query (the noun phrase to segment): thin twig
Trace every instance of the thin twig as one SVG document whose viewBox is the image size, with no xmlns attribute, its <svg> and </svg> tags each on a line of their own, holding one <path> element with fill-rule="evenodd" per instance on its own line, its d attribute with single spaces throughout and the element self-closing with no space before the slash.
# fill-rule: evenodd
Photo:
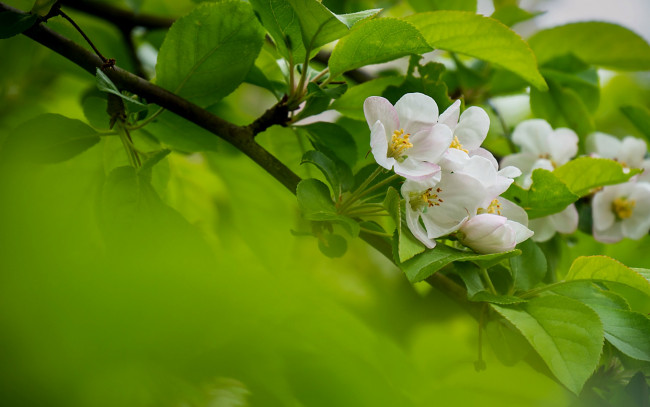
<svg viewBox="0 0 650 407">
<path fill-rule="evenodd" d="M 69 22 L 82 36 L 85 40 L 91 47 L 95 53 L 104 63 L 108 61 L 108 59 L 104 57 L 90 39 L 71 17 L 69 17 L 66 13 L 59 9 L 58 14 Z"/>
</svg>

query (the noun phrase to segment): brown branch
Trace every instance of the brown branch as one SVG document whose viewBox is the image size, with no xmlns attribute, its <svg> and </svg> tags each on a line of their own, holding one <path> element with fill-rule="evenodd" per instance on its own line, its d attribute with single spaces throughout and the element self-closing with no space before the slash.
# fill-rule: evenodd
<svg viewBox="0 0 650 407">
<path fill-rule="evenodd" d="M 176 21 L 172 18 L 156 16 L 145 14 L 137 14 L 130 11 L 118 8 L 105 3 L 101 3 L 96 1 L 76 0 L 59 0 L 60 4 L 97 17 L 107 21 L 115 25 L 121 29 L 126 29 L 129 31 L 136 27 L 142 27 L 150 29 L 164 29 L 168 28 Z"/>
</svg>

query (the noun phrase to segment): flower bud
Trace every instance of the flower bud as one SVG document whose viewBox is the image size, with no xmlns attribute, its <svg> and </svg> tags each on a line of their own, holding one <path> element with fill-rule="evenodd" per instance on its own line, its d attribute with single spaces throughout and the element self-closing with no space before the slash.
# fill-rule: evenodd
<svg viewBox="0 0 650 407">
<path fill-rule="evenodd" d="M 514 249 L 516 245 L 532 236 L 533 232 L 518 222 L 512 221 L 503 216 L 485 213 L 473 217 L 463 224 L 459 230 L 458 237 L 461 243 L 479 253 L 484 254 L 504 252 Z"/>
</svg>

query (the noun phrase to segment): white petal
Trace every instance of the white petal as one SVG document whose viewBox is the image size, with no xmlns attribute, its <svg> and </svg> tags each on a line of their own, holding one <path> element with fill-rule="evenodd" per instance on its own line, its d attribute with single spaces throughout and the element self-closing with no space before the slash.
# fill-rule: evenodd
<svg viewBox="0 0 650 407">
<path fill-rule="evenodd" d="M 478 240 L 485 238 L 491 234 L 497 229 L 506 224 L 507 220 L 505 217 L 493 214 L 480 214 L 471 218 L 461 226 L 460 230 L 465 234 L 465 239 Z"/>
<path fill-rule="evenodd" d="M 534 232 L 529 229 L 525 226 L 517 222 L 510 220 L 508 220 L 506 224 L 514 231 L 515 235 L 515 239 L 516 245 L 526 240 L 534 235 Z"/>
<path fill-rule="evenodd" d="M 597 241 L 605 243 L 615 243 L 623 239 L 623 234 L 621 225 L 620 221 L 612 224 L 608 229 L 602 230 L 593 229 L 593 236 Z"/>
<path fill-rule="evenodd" d="M 381 166 L 387 169 L 392 169 L 395 162 L 395 159 L 391 157 L 387 157 L 388 147 L 387 135 L 384 126 L 378 119 L 371 128 L 371 135 L 370 144 L 373 155 L 377 163 Z"/>
<path fill-rule="evenodd" d="M 436 164 L 413 160 L 410 157 L 401 162 L 395 160 L 394 167 L 394 172 L 408 179 L 418 181 L 423 181 L 430 178 L 440 171 L 440 166 Z"/>
<path fill-rule="evenodd" d="M 639 182 L 650 182 L 650 159 L 647 159 L 642 162 L 641 167 L 644 171 L 640 174 L 636 176 L 636 181 Z"/>
<path fill-rule="evenodd" d="M 553 214 L 549 216 L 551 223 L 555 230 L 561 233 L 568 234 L 575 232 L 577 228 L 579 219 L 579 215 L 577 210 L 574 204 L 571 204 L 561 212 Z"/>
<path fill-rule="evenodd" d="M 433 177 L 420 181 L 410 180 L 408 179 L 402 184 L 401 191 L 402 196 L 406 199 L 407 205 L 409 202 L 411 192 L 412 193 L 420 194 L 428 189 L 436 186 L 440 180 L 440 173 L 436 173 L 437 177 Z"/>
<path fill-rule="evenodd" d="M 480 156 L 472 156 L 465 163 L 464 167 L 456 172 L 466 174 L 480 181 L 483 186 L 488 189 L 491 189 L 497 185 L 497 171 L 489 160 Z M 497 196 L 501 193 L 493 194 L 490 190 L 490 195 Z"/>
<path fill-rule="evenodd" d="M 521 224 L 527 226 L 529 222 L 527 213 L 523 208 L 508 200 L 499 196 L 498 200 L 501 206 L 501 214 L 509 219 Z"/>
<path fill-rule="evenodd" d="M 400 125 L 407 133 L 414 134 L 432 126 L 437 122 L 439 110 L 436 102 L 430 97 L 421 93 L 409 93 L 401 97 L 395 105 L 395 109 L 398 115 Z"/>
<path fill-rule="evenodd" d="M 522 171 L 518 168 L 514 166 L 507 166 L 498 171 L 498 175 L 509 178 L 516 178 L 522 175 Z"/>
<path fill-rule="evenodd" d="M 382 97 L 372 96 L 366 99 L 364 103 L 364 114 L 369 127 L 372 128 L 377 120 L 381 121 L 388 132 L 392 134 L 393 131 L 400 129 L 400 124 L 396 110 L 388 100 Z"/>
<path fill-rule="evenodd" d="M 461 101 L 457 100 L 443 112 L 438 119 L 438 123 L 444 124 L 448 126 L 453 131 L 458 123 L 460 114 L 460 109 Z"/>
<path fill-rule="evenodd" d="M 433 163 L 437 163 L 450 146 L 452 139 L 452 131 L 445 125 L 437 124 L 431 128 L 418 132 L 410 138 L 413 147 L 404 152 L 408 157 L 416 160 L 427 161 Z"/>
<path fill-rule="evenodd" d="M 515 154 L 509 155 L 503 158 L 501 162 L 501 167 L 507 167 L 512 166 L 517 168 L 524 174 L 531 173 L 533 166 L 538 159 L 538 155 L 530 153 L 517 153 Z"/>
<path fill-rule="evenodd" d="M 588 136 L 585 143 L 587 152 L 597 155 L 599 157 L 613 159 L 618 157 L 621 147 L 621 141 L 610 135 L 599 132 L 594 132 Z"/>
<path fill-rule="evenodd" d="M 406 211 L 406 216 L 407 225 L 412 234 L 429 249 L 433 249 L 436 245 L 436 241 L 433 239 L 429 239 L 426 232 L 419 221 L 420 214 L 411 210 L 410 206 L 407 206 Z"/>
<path fill-rule="evenodd" d="M 547 140 L 548 136 L 553 130 L 550 124 L 544 120 L 540 119 L 532 119 L 519 123 L 514 130 L 512 135 L 512 139 L 514 143 L 521 147 L 522 152 L 531 153 L 535 154 L 536 156 L 549 153 Z M 522 169 L 523 173 L 527 172 Z"/>
<path fill-rule="evenodd" d="M 605 187 L 600 191 L 595 194 L 592 200 L 592 211 L 593 227 L 594 231 L 604 231 L 610 228 L 614 224 L 616 219 L 612 209 L 612 203 L 618 195 L 618 186 L 608 186 L 610 187 Z"/>
<path fill-rule="evenodd" d="M 647 151 L 647 146 L 645 141 L 634 137 L 628 136 L 623 139 L 620 152 L 617 158 L 619 162 L 625 163 L 629 168 L 641 168 L 643 164 L 644 158 Z"/>
<path fill-rule="evenodd" d="M 578 136 L 573 130 L 566 128 L 559 128 L 548 135 L 548 145 L 551 158 L 558 166 L 564 164 L 577 154 L 578 148 Z"/>
<path fill-rule="evenodd" d="M 449 148 L 441 158 L 439 163 L 444 170 L 452 172 L 459 171 L 464 167 L 470 158 L 470 156 L 465 152 L 455 148 Z"/>
<path fill-rule="evenodd" d="M 475 155 L 480 156 L 489 160 L 498 171 L 498 167 L 499 169 L 498 163 L 496 159 L 492 153 L 485 149 L 481 147 L 478 148 L 470 151 L 470 156 L 474 156 Z"/>
<path fill-rule="evenodd" d="M 555 235 L 556 231 L 551 221 L 548 216 L 547 217 L 543 217 L 529 220 L 528 226 L 534 233 L 532 239 L 537 242 L 542 242 L 546 241 L 550 239 Z"/>
<path fill-rule="evenodd" d="M 514 248 L 516 244 L 516 232 L 508 223 L 509 221 L 505 217 L 491 214 L 482 214 L 474 217 L 463 224 L 460 230 L 462 232 L 460 235 L 461 243 L 471 248 L 478 253 L 495 253 L 508 251 Z"/>
<path fill-rule="evenodd" d="M 456 136 L 465 149 L 471 151 L 479 148 L 486 137 L 489 129 L 490 123 L 489 117 L 485 111 L 481 108 L 476 106 L 472 106 L 463 112 L 459 120 L 458 124 L 454 130 L 454 136 Z"/>
</svg>

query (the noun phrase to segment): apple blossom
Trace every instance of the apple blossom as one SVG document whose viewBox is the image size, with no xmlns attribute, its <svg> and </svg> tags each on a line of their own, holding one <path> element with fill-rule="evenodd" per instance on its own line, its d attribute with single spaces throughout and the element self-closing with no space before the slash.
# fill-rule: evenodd
<svg viewBox="0 0 650 407">
<path fill-rule="evenodd" d="M 626 237 L 633 239 L 639 239 L 650 231 L 650 183 L 642 182 L 628 182 L 622 184 L 607 186 L 595 194 L 592 201 L 593 229 L 594 238 L 599 241 L 607 243 L 615 243 Z"/>
<path fill-rule="evenodd" d="M 466 221 L 460 228 L 457 237 L 461 243 L 479 253 L 483 254 L 504 252 L 514 249 L 516 245 L 532 236 L 533 232 L 520 223 L 509 219 L 504 216 L 490 213 L 482 213 Z"/>
<path fill-rule="evenodd" d="M 402 186 L 401 191 L 406 201 L 406 218 L 407 224 L 414 236 L 429 248 L 435 247 L 436 243 L 434 239 L 447 235 L 458 230 L 463 223 L 478 210 L 479 206 L 485 199 L 487 192 L 479 180 L 467 174 L 443 171 L 439 182 L 434 178 L 421 182 L 407 179 Z"/>
<path fill-rule="evenodd" d="M 373 155 L 378 164 L 387 169 L 394 169 L 396 173 L 409 179 L 424 181 L 440 170 L 438 162 L 451 143 L 453 134 L 447 125 L 437 124 L 438 114 L 438 108 L 436 102 L 429 96 L 419 93 L 410 93 L 403 96 L 394 106 L 386 98 L 374 96 L 367 98 L 364 103 L 364 113 L 368 124 L 371 130 L 371 139 L 370 144 Z"/>
<path fill-rule="evenodd" d="M 532 183 L 531 177 L 533 169 L 542 168 L 551 170 L 566 163 L 577 154 L 578 146 L 578 137 L 573 130 L 566 128 L 560 128 L 553 130 L 549 123 L 541 119 L 532 119 L 519 123 L 513 132 L 512 141 L 521 148 L 521 152 L 507 156 L 501 162 L 501 166 L 514 166 L 520 169 L 524 175 L 522 186 L 527 189 Z"/>
<path fill-rule="evenodd" d="M 644 172 L 636 177 L 637 180 L 648 182 L 650 179 L 650 160 L 646 159 L 647 146 L 644 140 L 630 136 L 625 137 L 621 140 L 613 136 L 600 132 L 596 132 L 589 135 L 586 141 L 586 150 L 594 156 L 611 159 L 617 161 L 623 166 L 626 173 L 632 168 L 643 168 Z"/>
</svg>

